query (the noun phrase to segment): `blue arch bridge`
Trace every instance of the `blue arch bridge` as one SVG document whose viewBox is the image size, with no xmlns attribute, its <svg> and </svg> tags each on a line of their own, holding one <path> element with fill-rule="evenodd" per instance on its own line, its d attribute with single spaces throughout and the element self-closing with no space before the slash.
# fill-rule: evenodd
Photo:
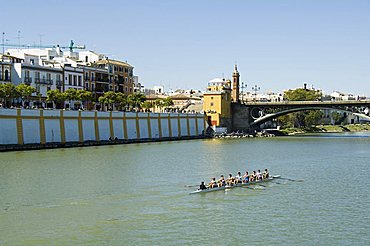
<svg viewBox="0 0 370 246">
<path fill-rule="evenodd" d="M 369 110 L 370 112 L 370 100 L 361 100 L 357 101 L 294 101 L 272 102 L 262 102 L 232 103 L 232 119 L 224 119 L 222 123 L 233 131 L 250 131 L 259 129 L 262 124 L 277 118 L 277 117 L 285 115 L 290 113 L 309 110 L 330 110 L 343 111 L 360 117 L 370 121 Z"/>
</svg>

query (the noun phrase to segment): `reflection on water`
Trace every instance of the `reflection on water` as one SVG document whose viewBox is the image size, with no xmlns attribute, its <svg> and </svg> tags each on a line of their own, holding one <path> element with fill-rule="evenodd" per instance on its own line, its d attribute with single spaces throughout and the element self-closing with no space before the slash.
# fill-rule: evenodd
<svg viewBox="0 0 370 246">
<path fill-rule="evenodd" d="M 215 244 L 240 245 L 253 244 L 306 245 L 369 244 L 369 176 L 370 168 L 369 133 L 361 134 L 331 134 L 261 139 L 219 139 L 92 147 L 87 148 L 63 149 L 0 153 L 0 244 L 11 245 L 26 245 L 63 244 L 156 245 L 193 244 L 208 245 Z M 196 185 L 201 181 L 239 171 L 260 169 L 268 167 L 271 173 L 304 182 L 295 182 L 281 179 L 258 189 L 236 188 L 231 190 L 188 196 L 194 188 L 186 187 Z"/>
</svg>

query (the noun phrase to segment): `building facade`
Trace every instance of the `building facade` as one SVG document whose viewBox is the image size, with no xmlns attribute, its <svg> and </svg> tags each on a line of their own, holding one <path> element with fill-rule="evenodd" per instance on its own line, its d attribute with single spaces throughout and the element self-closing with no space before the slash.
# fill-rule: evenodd
<svg viewBox="0 0 370 246">
<path fill-rule="evenodd" d="M 110 90 L 116 92 L 121 92 L 125 94 L 126 95 L 132 94 L 134 91 L 133 68 L 131 65 L 125 62 L 115 60 L 107 59 L 103 59 L 105 60 L 100 60 L 96 62 L 95 61 L 96 66 L 103 69 L 107 69 L 109 77 L 110 83 Z"/>
<path fill-rule="evenodd" d="M 231 91 L 232 93 L 231 86 L 231 81 L 217 78 L 212 80 L 208 84 L 207 91 L 203 95 L 203 110 L 206 114 L 208 118 L 209 124 L 213 126 L 218 126 L 222 127 L 225 126 L 225 120 L 227 121 L 231 119 L 231 106 L 232 98 Z"/>
</svg>

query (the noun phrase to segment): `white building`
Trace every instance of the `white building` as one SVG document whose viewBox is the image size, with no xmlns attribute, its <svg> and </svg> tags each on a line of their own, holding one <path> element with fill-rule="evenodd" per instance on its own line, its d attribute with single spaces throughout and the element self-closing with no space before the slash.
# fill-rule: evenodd
<svg viewBox="0 0 370 246">
<path fill-rule="evenodd" d="M 330 94 L 332 100 L 335 101 L 343 101 L 356 100 L 356 99 L 353 94 L 346 94 L 338 91 L 334 91 L 334 92 Z"/>
</svg>

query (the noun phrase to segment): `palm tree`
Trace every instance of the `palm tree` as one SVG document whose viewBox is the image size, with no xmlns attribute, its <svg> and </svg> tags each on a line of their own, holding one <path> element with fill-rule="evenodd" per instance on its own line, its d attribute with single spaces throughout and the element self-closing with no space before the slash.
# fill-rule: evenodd
<svg viewBox="0 0 370 246">
<path fill-rule="evenodd" d="M 161 111 L 164 105 L 164 103 L 163 99 L 157 98 L 159 99 L 156 99 L 154 103 L 156 107 L 157 106 L 160 110 Z"/>
<path fill-rule="evenodd" d="M 144 95 L 140 93 L 133 93 L 135 94 L 130 94 L 128 97 L 128 103 L 134 108 L 136 108 L 137 112 L 141 107 L 141 105 L 146 99 L 145 95 Z"/>
<path fill-rule="evenodd" d="M 142 103 L 142 107 L 146 110 L 144 111 L 148 111 L 153 107 L 153 103 L 149 101 L 146 101 Z"/>
</svg>

